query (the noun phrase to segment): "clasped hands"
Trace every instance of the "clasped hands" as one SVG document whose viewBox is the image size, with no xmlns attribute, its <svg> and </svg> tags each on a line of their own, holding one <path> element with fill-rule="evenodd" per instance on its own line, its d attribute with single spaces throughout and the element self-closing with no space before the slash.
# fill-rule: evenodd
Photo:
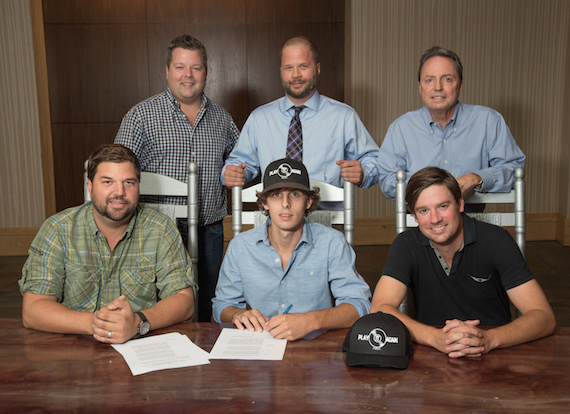
<svg viewBox="0 0 570 414">
<path fill-rule="evenodd" d="M 139 318 L 133 311 L 130 305 L 126 299 L 125 295 L 121 295 L 106 306 L 93 313 L 92 323 L 93 336 L 96 340 L 105 343 L 115 343 L 119 344 L 127 341 L 137 334 L 138 328 Z"/>
<path fill-rule="evenodd" d="M 445 325 L 442 329 L 438 329 L 436 348 L 442 352 L 446 353 L 450 358 L 471 357 L 478 357 L 490 351 L 488 348 L 488 340 L 486 331 L 478 327 L 480 320 L 472 320 L 462 321 L 455 319 L 453 320 L 447 320 Z"/>
<path fill-rule="evenodd" d="M 232 317 L 232 321 L 237 328 L 241 330 L 247 329 L 252 332 L 260 332 L 267 331 L 277 339 L 286 339 L 290 341 L 296 340 L 302 338 L 315 329 L 310 329 L 310 317 L 304 313 L 296 313 L 280 314 L 273 317 L 269 318 L 262 314 L 256 309 L 251 310 L 240 310 L 234 313 Z"/>
</svg>

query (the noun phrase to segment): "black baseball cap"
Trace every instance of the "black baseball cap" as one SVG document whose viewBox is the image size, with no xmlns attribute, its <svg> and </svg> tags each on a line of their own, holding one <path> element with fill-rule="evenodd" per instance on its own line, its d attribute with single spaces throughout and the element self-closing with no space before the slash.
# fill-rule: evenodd
<svg viewBox="0 0 570 414">
<path fill-rule="evenodd" d="M 305 166 L 299 161 L 287 158 L 283 158 L 272 162 L 267 167 L 263 179 L 263 193 L 276 189 L 283 188 L 289 188 L 300 189 L 308 192 L 310 191 L 309 180 L 309 176 Z"/>
<path fill-rule="evenodd" d="M 350 329 L 343 344 L 343 351 L 346 351 L 346 365 L 351 366 L 382 367 L 404 369 L 408 366 L 409 357 L 413 354 L 413 345 L 409 331 L 403 323 L 393 315 L 379 312 L 366 315 L 357 320 Z"/>
</svg>

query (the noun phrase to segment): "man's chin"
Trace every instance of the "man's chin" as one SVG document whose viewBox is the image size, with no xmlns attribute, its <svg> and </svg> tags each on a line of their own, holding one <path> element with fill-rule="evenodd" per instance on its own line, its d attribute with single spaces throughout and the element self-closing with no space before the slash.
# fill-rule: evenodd
<svg viewBox="0 0 570 414">
<path fill-rule="evenodd" d="M 111 209 L 107 208 L 104 213 L 104 216 L 109 219 L 116 222 L 121 222 L 131 217 L 135 209 L 129 208 L 123 211 L 114 211 Z"/>
</svg>

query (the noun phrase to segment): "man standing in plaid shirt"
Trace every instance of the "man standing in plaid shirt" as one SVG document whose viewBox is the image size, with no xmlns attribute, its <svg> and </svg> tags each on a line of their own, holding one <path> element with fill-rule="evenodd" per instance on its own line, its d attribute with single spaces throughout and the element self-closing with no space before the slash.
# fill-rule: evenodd
<svg viewBox="0 0 570 414">
<path fill-rule="evenodd" d="M 223 253 L 223 232 L 222 219 L 227 213 L 227 194 L 219 179 L 224 163 L 238 139 L 239 131 L 228 112 L 207 98 L 204 93 L 207 75 L 207 56 L 205 48 L 200 41 L 191 36 L 184 34 L 173 40 L 167 48 L 166 75 L 168 86 L 166 90 L 135 105 L 124 117 L 115 141 L 132 149 L 140 160 L 142 171 L 157 173 L 186 182 L 189 162 L 196 161 L 198 168 L 199 214 L 198 240 L 199 244 L 198 283 L 200 291 L 198 313 L 200 321 L 211 321 L 211 299 L 214 294 Z M 173 204 L 186 204 L 186 197 L 147 196 L 141 198 L 141 202 Z M 179 229 L 187 225 L 179 222 Z M 182 230 L 183 236 L 188 233 Z"/>
</svg>

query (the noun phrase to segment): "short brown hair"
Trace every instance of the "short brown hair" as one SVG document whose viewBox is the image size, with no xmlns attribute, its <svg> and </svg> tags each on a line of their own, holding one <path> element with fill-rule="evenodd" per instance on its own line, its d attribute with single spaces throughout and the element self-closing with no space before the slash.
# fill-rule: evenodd
<svg viewBox="0 0 570 414">
<path fill-rule="evenodd" d="M 179 48 L 190 50 L 198 50 L 202 57 L 204 67 L 207 72 L 207 55 L 206 50 L 203 44 L 197 39 L 190 35 L 186 34 L 183 34 L 172 40 L 167 49 L 167 53 L 166 66 L 169 68 L 172 61 L 172 57 L 174 49 Z"/>
<path fill-rule="evenodd" d="M 314 42 L 313 42 L 308 38 L 304 36 L 296 36 L 286 41 L 283 45 L 280 51 L 279 57 L 280 61 L 279 63 L 281 66 L 283 51 L 286 47 L 300 45 L 304 45 L 308 47 L 316 64 L 320 63 L 319 62 L 319 53 L 317 47 Z"/>
<path fill-rule="evenodd" d="M 462 196 L 460 188 L 455 178 L 447 171 L 437 167 L 426 167 L 412 175 L 408 183 L 406 190 L 405 199 L 410 212 L 415 215 L 415 208 L 417 200 L 423 190 L 433 185 L 444 185 L 449 189 L 458 205 Z"/>
<path fill-rule="evenodd" d="M 448 58 L 454 61 L 458 73 L 460 84 L 463 80 L 463 69 L 462 64 L 457 54 L 450 50 L 439 46 L 434 46 L 424 52 L 424 53 L 420 60 L 418 72 L 418 81 L 421 81 L 421 73 L 423 66 L 427 60 L 431 58 L 436 56 Z"/>
<path fill-rule="evenodd" d="M 88 161 L 87 174 L 88 179 L 92 182 L 96 174 L 99 164 L 106 162 L 112 162 L 117 163 L 130 162 L 134 165 L 137 178 L 140 182 L 140 164 L 138 159 L 132 150 L 120 144 L 103 144 L 96 149 L 89 157 Z"/>
<path fill-rule="evenodd" d="M 320 201 L 320 187 L 313 187 L 312 191 L 306 191 L 295 189 L 295 191 L 299 191 L 308 196 L 308 200 L 312 200 L 312 204 L 309 208 L 305 210 L 305 216 L 316 209 Z M 263 204 L 267 204 L 267 200 L 268 196 L 269 196 L 277 191 L 280 191 L 288 187 L 282 187 L 284 188 L 275 189 L 264 193 L 260 192 L 256 192 L 257 198 L 257 204 L 260 210 L 267 216 L 269 216 L 269 212 L 264 208 Z"/>
</svg>

